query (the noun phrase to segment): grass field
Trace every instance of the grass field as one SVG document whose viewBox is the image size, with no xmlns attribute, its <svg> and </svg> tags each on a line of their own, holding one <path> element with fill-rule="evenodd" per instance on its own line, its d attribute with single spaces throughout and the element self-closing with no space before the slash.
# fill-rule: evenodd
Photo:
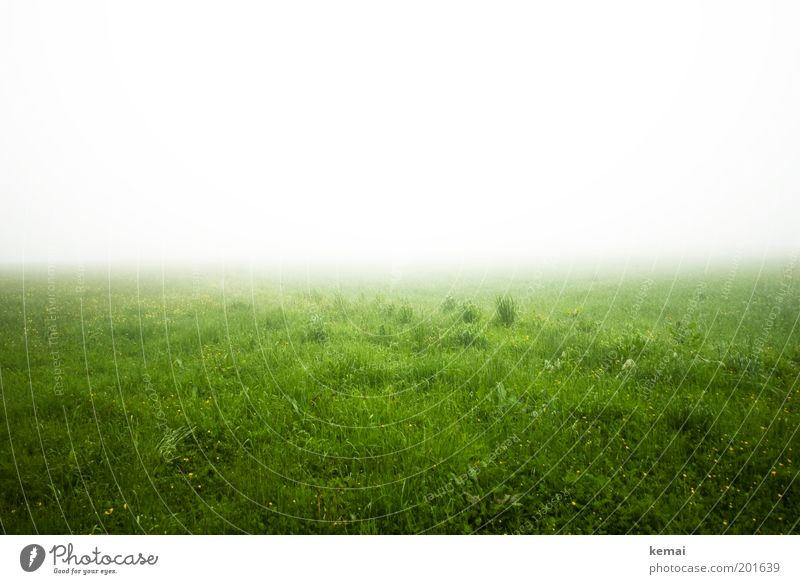
<svg viewBox="0 0 800 584">
<path fill-rule="evenodd" d="M 206 267 L 198 271 L 83 270 L 72 268 L 7 268 L 0 272 L 0 525 L 4 533 L 787 533 L 799 531 L 798 447 L 800 350 L 798 278 L 793 263 L 777 261 L 765 267 L 725 264 L 709 269 L 446 277 L 301 278 Z"/>
</svg>

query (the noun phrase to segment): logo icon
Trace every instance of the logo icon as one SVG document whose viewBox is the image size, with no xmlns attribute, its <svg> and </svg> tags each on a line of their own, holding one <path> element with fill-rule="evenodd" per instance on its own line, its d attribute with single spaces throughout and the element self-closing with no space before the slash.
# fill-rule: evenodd
<svg viewBox="0 0 800 584">
<path fill-rule="evenodd" d="M 20 554 L 20 564 L 23 570 L 27 572 L 32 572 L 41 567 L 45 559 L 45 551 L 43 547 L 37 544 L 30 544 L 23 548 Z"/>
</svg>

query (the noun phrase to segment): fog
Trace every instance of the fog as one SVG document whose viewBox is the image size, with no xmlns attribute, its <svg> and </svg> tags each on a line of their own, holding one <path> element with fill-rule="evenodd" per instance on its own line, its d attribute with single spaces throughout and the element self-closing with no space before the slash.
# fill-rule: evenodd
<svg viewBox="0 0 800 584">
<path fill-rule="evenodd" d="M 258 262 L 471 262 L 690 257 L 779 254 L 800 250 L 800 5 L 795 2 L 480 2 L 476 1 L 334 2 L 40 2 L 0 1 L 0 262 L 235 260 Z"/>
</svg>

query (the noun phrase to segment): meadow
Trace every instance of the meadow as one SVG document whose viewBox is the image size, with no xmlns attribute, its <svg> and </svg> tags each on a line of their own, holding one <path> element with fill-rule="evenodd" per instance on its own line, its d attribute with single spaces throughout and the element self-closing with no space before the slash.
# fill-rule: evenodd
<svg viewBox="0 0 800 584">
<path fill-rule="evenodd" d="M 709 268 L 470 274 L 312 277 L 207 266 L 195 269 L 41 267 L 5 267 L 0 272 L 0 528 L 6 534 L 45 533 L 181 534 L 185 533 L 444 534 L 705 534 L 797 533 L 800 519 L 799 454 L 800 296 L 795 263 L 777 260 L 768 265 L 725 263 Z"/>
</svg>

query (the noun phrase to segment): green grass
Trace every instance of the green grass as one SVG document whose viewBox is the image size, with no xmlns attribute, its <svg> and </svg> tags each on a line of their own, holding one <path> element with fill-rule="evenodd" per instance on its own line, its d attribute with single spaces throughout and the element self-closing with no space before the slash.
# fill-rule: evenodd
<svg viewBox="0 0 800 584">
<path fill-rule="evenodd" d="M 769 267 L 596 276 L 565 275 L 416 280 L 383 286 L 378 279 L 279 280 L 275 276 L 206 269 L 202 274 L 124 272 L 86 272 L 60 267 L 23 274 L 16 268 L 0 272 L 0 528 L 9 533 L 797 533 L 800 510 L 797 470 L 800 337 L 796 327 L 800 304 L 796 275 L 776 264 Z"/>
<path fill-rule="evenodd" d="M 511 326 L 516 319 L 517 313 L 516 304 L 512 296 L 503 295 L 497 297 L 495 302 L 497 321 L 506 326 Z"/>
</svg>

